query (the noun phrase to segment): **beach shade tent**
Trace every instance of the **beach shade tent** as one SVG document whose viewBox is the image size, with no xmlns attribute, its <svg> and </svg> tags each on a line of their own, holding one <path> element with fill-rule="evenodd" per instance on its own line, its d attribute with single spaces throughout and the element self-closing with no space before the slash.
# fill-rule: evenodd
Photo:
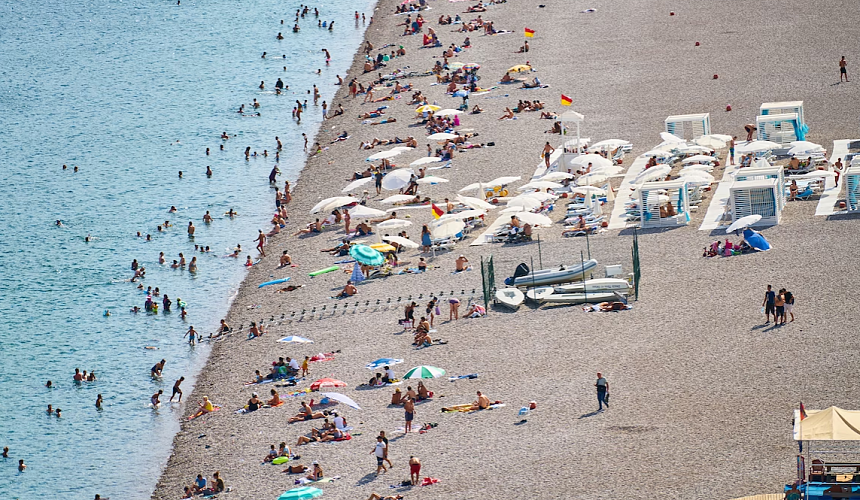
<svg viewBox="0 0 860 500">
<path fill-rule="evenodd" d="M 313 341 L 309 339 L 303 337 L 297 336 L 290 336 L 279 339 L 278 342 L 287 343 L 313 343 Z"/>
<path fill-rule="evenodd" d="M 356 244 L 350 246 L 349 255 L 359 263 L 366 265 L 377 266 L 385 262 L 385 258 L 382 253 L 366 245 Z"/>
<path fill-rule="evenodd" d="M 784 189 L 784 185 L 774 178 L 763 178 L 759 179 L 734 181 L 730 188 L 730 203 L 733 222 L 750 215 L 756 214 L 762 217 L 755 225 L 775 225 L 780 223 L 781 215 L 780 198 Z"/>
<path fill-rule="evenodd" d="M 664 122 L 665 127 L 665 131 L 683 140 L 692 140 L 711 133 L 710 117 L 709 113 L 700 113 L 698 114 L 676 115 L 667 117 Z"/>
<path fill-rule="evenodd" d="M 639 188 L 640 227 L 644 228 L 669 227 L 689 224 L 690 219 L 688 185 L 685 179 L 681 178 L 676 180 L 657 182 L 649 182 L 642 184 Z"/>
<path fill-rule="evenodd" d="M 498 207 L 485 201 L 478 198 L 463 196 L 458 194 L 457 200 L 464 205 L 472 209 L 479 210 L 489 210 Z"/>
<path fill-rule="evenodd" d="M 323 495 L 323 490 L 312 487 L 300 487 L 298 488 L 294 488 L 285 492 L 279 496 L 277 500 L 309 500 Z"/>
<path fill-rule="evenodd" d="M 359 204 L 352 208 L 348 209 L 350 217 L 355 218 L 362 218 L 381 217 L 386 215 L 386 212 L 378 209 L 376 209 Z"/>
<path fill-rule="evenodd" d="M 393 195 L 382 200 L 380 203 L 387 204 L 401 203 L 413 200 L 416 196 L 399 194 L 397 195 Z"/>
<path fill-rule="evenodd" d="M 419 244 L 406 238 L 399 236 L 384 236 L 381 240 L 396 243 L 401 246 L 412 249 L 416 249 L 420 246 Z"/>
<path fill-rule="evenodd" d="M 779 114 L 760 115 L 756 117 L 757 139 L 772 141 L 781 145 L 790 143 L 794 141 L 800 141 L 805 140 L 805 134 L 803 127 L 800 123 L 797 113 L 785 113 Z"/>
<path fill-rule="evenodd" d="M 338 387 L 346 387 L 347 385 L 345 382 L 338 380 L 330 378 L 322 378 L 312 383 L 310 387 L 310 391 L 317 391 L 321 388 Z"/>
<path fill-rule="evenodd" d="M 392 171 L 385 175 L 382 180 L 382 187 L 387 190 L 398 190 L 407 186 L 415 174 L 411 169 L 405 168 Z"/>
<path fill-rule="evenodd" d="M 739 169 L 735 177 L 734 181 L 744 181 L 762 179 L 776 179 L 778 186 L 785 186 L 785 181 L 784 168 L 779 165 L 770 165 L 766 160 L 760 160 L 756 162 L 754 167 L 750 167 Z M 786 198 L 785 190 L 781 190 L 778 194 L 778 209 L 781 211 L 785 207 L 787 199 Z"/>
<path fill-rule="evenodd" d="M 747 228 L 743 231 L 744 241 L 751 247 L 759 251 L 769 251 L 772 247 L 768 241 L 760 233 L 749 228 Z"/>
<path fill-rule="evenodd" d="M 384 221 L 377 224 L 377 228 L 381 230 L 386 230 L 404 228 L 412 225 L 413 222 L 402 219 L 389 219 Z"/>
<path fill-rule="evenodd" d="M 347 396 L 339 393 L 333 393 L 329 392 L 327 393 L 320 393 L 323 397 L 346 405 L 354 409 L 361 410 L 361 408 L 354 400 Z"/>
<path fill-rule="evenodd" d="M 376 360 L 365 365 L 366 368 L 372 370 L 386 366 L 389 366 L 399 364 L 403 362 L 403 359 L 389 358 L 381 358 Z"/>
<path fill-rule="evenodd" d="M 465 223 L 459 219 L 449 219 L 445 220 L 441 220 L 434 222 L 429 225 L 433 239 L 444 239 L 458 237 L 460 236 L 465 228 Z"/>
<path fill-rule="evenodd" d="M 782 102 L 775 102 L 763 103 L 760 107 L 759 115 L 763 116 L 785 114 L 789 114 L 793 113 L 797 114 L 800 127 L 804 136 L 808 131 L 808 127 L 805 120 L 804 109 L 804 101 L 784 101 Z"/>
<path fill-rule="evenodd" d="M 418 166 L 431 163 L 442 162 L 441 157 L 429 156 L 431 157 L 423 157 L 417 160 L 410 163 L 410 166 Z"/>
<path fill-rule="evenodd" d="M 426 176 L 422 178 L 419 178 L 415 181 L 419 184 L 432 185 L 446 183 L 450 180 L 439 177 L 430 175 L 432 176 Z"/>
<path fill-rule="evenodd" d="M 429 140 L 439 141 L 453 139 L 460 137 L 456 134 L 444 132 L 437 132 L 426 137 Z"/>
<path fill-rule="evenodd" d="M 437 378 L 445 375 L 447 372 L 443 369 L 431 366 L 418 366 L 408 371 L 403 377 L 404 380 L 409 379 L 422 379 Z"/>
<path fill-rule="evenodd" d="M 833 406 L 824 410 L 806 410 L 807 417 L 803 419 L 795 418 L 794 427 L 794 441 L 860 441 L 860 411 L 854 410 L 846 410 Z"/>
</svg>

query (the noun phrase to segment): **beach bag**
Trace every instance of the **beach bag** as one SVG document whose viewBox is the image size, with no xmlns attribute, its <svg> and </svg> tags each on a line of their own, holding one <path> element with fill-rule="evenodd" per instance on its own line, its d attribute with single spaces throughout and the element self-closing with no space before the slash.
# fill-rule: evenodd
<svg viewBox="0 0 860 500">
<path fill-rule="evenodd" d="M 604 397 L 604 403 L 608 405 L 609 404 L 610 394 L 607 392 Z"/>
<path fill-rule="evenodd" d="M 440 316 L 441 315 L 441 311 L 439 305 L 435 306 L 435 314 L 436 316 Z"/>
</svg>

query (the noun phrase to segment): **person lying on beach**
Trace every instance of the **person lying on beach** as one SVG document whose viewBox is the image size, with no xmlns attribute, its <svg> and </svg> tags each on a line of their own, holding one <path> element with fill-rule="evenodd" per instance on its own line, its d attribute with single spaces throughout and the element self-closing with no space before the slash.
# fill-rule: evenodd
<svg viewBox="0 0 860 500">
<path fill-rule="evenodd" d="M 541 112 L 540 118 L 543 119 L 550 119 L 555 120 L 559 117 L 558 116 L 555 112 L 547 111 L 545 112 Z"/>
<path fill-rule="evenodd" d="M 360 115 L 359 114 L 359 119 L 363 119 L 376 118 L 384 114 L 383 110 L 380 109 L 375 111 L 369 112 L 365 112 L 364 114 Z"/>
<path fill-rule="evenodd" d="M 300 230 L 293 234 L 294 237 L 302 234 L 321 233 L 322 231 L 322 223 L 318 217 L 313 223 L 309 223 L 306 228 Z"/>
<path fill-rule="evenodd" d="M 367 500 L 402 500 L 404 497 L 401 495 L 392 495 L 382 496 L 374 492 L 372 492 L 370 496 Z"/>
<path fill-rule="evenodd" d="M 512 119 L 514 118 L 514 112 L 508 107 L 506 107 L 505 110 L 504 114 L 499 118 L 499 120 Z"/>
<path fill-rule="evenodd" d="M 522 86 L 520 88 L 528 89 L 541 87 L 542 85 L 540 81 L 537 77 L 534 77 L 533 81 L 531 83 L 527 82 L 523 82 Z"/>
<path fill-rule="evenodd" d="M 319 251 L 328 253 L 332 255 L 343 256 L 348 255 L 349 251 L 350 243 L 346 240 L 342 240 L 341 244 L 334 247 L 327 249 L 323 249 Z"/>
<path fill-rule="evenodd" d="M 373 233 L 370 226 L 365 222 L 363 222 L 357 225 L 355 232 L 357 235 L 362 236 L 372 235 Z"/>
<path fill-rule="evenodd" d="M 302 409 L 298 414 L 293 417 L 289 419 L 288 423 L 293 423 L 301 421 L 316 419 L 320 418 L 324 418 L 324 414 L 321 412 L 314 412 L 306 401 L 301 403 Z"/>
</svg>

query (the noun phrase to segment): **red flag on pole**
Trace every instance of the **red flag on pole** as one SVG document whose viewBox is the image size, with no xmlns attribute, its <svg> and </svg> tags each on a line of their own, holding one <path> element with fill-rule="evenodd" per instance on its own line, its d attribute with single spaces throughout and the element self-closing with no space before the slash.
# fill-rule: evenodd
<svg viewBox="0 0 860 500">
<path fill-rule="evenodd" d="M 801 421 L 808 417 L 807 416 L 807 415 L 804 404 L 801 401 L 800 404 L 800 419 Z"/>
</svg>

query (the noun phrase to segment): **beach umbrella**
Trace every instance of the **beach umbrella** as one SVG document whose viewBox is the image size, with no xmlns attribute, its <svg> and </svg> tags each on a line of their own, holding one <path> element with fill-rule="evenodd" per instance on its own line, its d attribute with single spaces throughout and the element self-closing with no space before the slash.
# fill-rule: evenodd
<svg viewBox="0 0 860 500">
<path fill-rule="evenodd" d="M 563 187 L 563 185 L 558 183 L 544 180 L 539 180 L 535 181 L 532 181 L 528 183 L 517 188 L 517 191 L 524 191 L 532 189 L 538 190 L 541 189 L 558 189 Z"/>
<path fill-rule="evenodd" d="M 592 173 L 583 175 L 577 179 L 577 185 L 581 186 L 592 185 L 600 184 L 605 182 L 609 178 L 605 175 L 600 173 Z"/>
<path fill-rule="evenodd" d="M 458 90 L 452 94 L 455 97 L 465 97 L 469 95 L 469 92 L 466 90 L 460 89 L 462 90 Z"/>
<path fill-rule="evenodd" d="M 477 198 L 458 195 L 457 199 L 461 203 L 473 209 L 480 210 L 489 210 L 497 207 L 483 200 Z"/>
<path fill-rule="evenodd" d="M 431 366 L 418 366 L 408 371 L 403 377 L 403 379 L 425 379 L 441 377 L 445 375 L 446 371 L 443 369 Z"/>
<path fill-rule="evenodd" d="M 667 143 L 685 143 L 685 140 L 675 135 L 668 132 L 660 132 L 661 140 Z"/>
<path fill-rule="evenodd" d="M 726 142 L 711 136 L 703 136 L 694 140 L 693 142 L 698 145 L 715 149 L 723 148 L 726 147 Z"/>
<path fill-rule="evenodd" d="M 507 201 L 507 208 L 514 207 L 518 207 L 524 210 L 535 210 L 541 206 L 541 202 L 535 198 L 529 197 L 517 197 Z"/>
<path fill-rule="evenodd" d="M 376 209 L 359 204 L 352 208 L 348 210 L 350 217 L 355 218 L 362 218 L 381 217 L 386 215 L 386 212 L 378 209 Z"/>
<path fill-rule="evenodd" d="M 352 399 L 345 395 L 338 393 L 321 393 L 321 396 L 338 402 L 346 405 L 357 410 L 361 410 L 361 407 Z"/>
<path fill-rule="evenodd" d="M 795 147 L 802 146 L 806 146 L 818 148 L 822 148 L 824 147 L 819 144 L 808 141 L 803 140 L 799 141 L 793 141 L 789 143 L 790 146 Z"/>
<path fill-rule="evenodd" d="M 446 217 L 449 218 L 458 219 L 462 220 L 470 218 L 478 218 L 487 214 L 484 210 L 476 210 L 472 209 L 456 213 L 443 215 L 441 219 Z"/>
<path fill-rule="evenodd" d="M 533 68 L 529 65 L 524 64 L 520 64 L 514 66 L 510 68 L 508 68 L 507 72 L 524 72 L 529 71 Z"/>
<path fill-rule="evenodd" d="M 320 496 L 323 494 L 323 490 L 312 487 L 298 487 L 285 492 L 276 500 L 306 500 L 315 498 Z"/>
<path fill-rule="evenodd" d="M 741 153 L 762 152 L 781 148 L 781 145 L 771 141 L 762 141 L 756 140 L 743 145 L 737 147 L 736 150 Z"/>
<path fill-rule="evenodd" d="M 716 180 L 711 174 L 705 171 L 701 170 L 682 170 L 680 173 L 680 178 L 688 182 L 695 183 L 712 183 Z"/>
<path fill-rule="evenodd" d="M 573 174 L 565 172 L 551 172 L 539 178 L 539 180 L 544 181 L 557 181 L 574 178 Z"/>
<path fill-rule="evenodd" d="M 309 339 L 303 337 L 297 336 L 290 336 L 279 339 L 278 342 L 287 343 L 313 343 L 313 341 Z"/>
<path fill-rule="evenodd" d="M 639 184 L 653 180 L 664 178 L 671 172 L 672 168 L 671 166 L 662 164 L 664 165 L 657 165 L 647 169 L 642 172 L 634 179 L 633 184 Z"/>
<path fill-rule="evenodd" d="M 521 180 L 521 176 L 502 176 L 482 184 L 489 186 L 501 186 L 505 185 Z"/>
<path fill-rule="evenodd" d="M 312 383 L 310 387 L 311 391 L 317 391 L 321 388 L 334 387 L 346 387 L 347 385 L 345 382 L 338 380 L 330 378 L 322 378 Z"/>
<path fill-rule="evenodd" d="M 682 153 L 702 153 L 711 154 L 712 149 L 707 147 L 696 145 L 679 145 L 677 148 L 678 151 Z"/>
<path fill-rule="evenodd" d="M 664 194 L 660 194 L 655 197 L 649 197 L 648 201 L 648 205 L 652 205 L 650 206 L 667 203 L 670 201 L 670 197 Z"/>
<path fill-rule="evenodd" d="M 410 166 L 418 166 L 431 163 L 441 162 L 443 160 L 439 157 L 431 156 L 429 157 L 423 157 L 411 163 Z"/>
<path fill-rule="evenodd" d="M 788 150 L 788 154 L 793 155 L 799 155 L 816 152 L 817 153 L 823 152 L 824 150 L 823 146 L 812 143 L 804 145 L 803 144 L 794 146 Z"/>
<path fill-rule="evenodd" d="M 552 225 L 552 220 L 548 217 L 544 215 L 525 211 L 517 212 L 510 214 L 517 217 L 521 222 L 530 224 L 533 226 L 537 226 L 548 227 Z"/>
<path fill-rule="evenodd" d="M 593 186 L 579 186 L 572 188 L 571 192 L 582 194 L 589 197 L 593 195 L 602 196 L 606 194 L 606 192 L 604 189 Z"/>
<path fill-rule="evenodd" d="M 428 104 L 425 104 L 415 109 L 416 113 L 433 112 L 440 110 L 441 108 L 440 106 Z"/>
<path fill-rule="evenodd" d="M 615 165 L 609 166 L 604 166 L 593 168 L 590 173 L 595 174 L 602 174 L 608 176 L 612 176 L 621 173 L 624 169 L 623 167 Z"/>
<path fill-rule="evenodd" d="M 431 223 L 430 228 L 433 238 L 438 239 L 442 239 L 455 237 L 463 231 L 465 227 L 465 223 L 459 219 L 449 219 L 442 221 L 442 220 Z"/>
<path fill-rule="evenodd" d="M 477 190 L 483 188 L 485 184 L 480 182 L 476 182 L 478 183 L 473 183 L 466 186 L 457 191 L 461 193 L 464 192 Z"/>
<path fill-rule="evenodd" d="M 727 143 L 732 140 L 733 136 L 724 134 L 709 134 L 702 137 L 708 137 L 716 139 L 724 142 Z"/>
<path fill-rule="evenodd" d="M 397 195 L 393 195 L 382 200 L 381 199 L 381 203 L 386 204 L 391 204 L 409 201 L 413 200 L 416 196 L 399 194 Z"/>
<path fill-rule="evenodd" d="M 650 157 L 663 158 L 668 158 L 673 156 L 673 153 L 663 150 L 654 149 L 643 154 L 642 156 Z"/>
<path fill-rule="evenodd" d="M 393 148 L 389 151 L 398 151 L 405 152 L 413 150 L 415 148 L 407 146 L 397 146 Z"/>
<path fill-rule="evenodd" d="M 373 181 L 373 177 L 366 177 L 364 178 L 358 179 L 350 183 L 344 188 L 342 189 L 341 193 L 346 193 L 353 190 L 365 185 Z"/>
<path fill-rule="evenodd" d="M 382 253 L 366 245 L 358 244 L 350 245 L 349 255 L 359 263 L 366 265 L 376 266 L 385 262 L 385 258 Z"/>
<path fill-rule="evenodd" d="M 431 176 L 426 176 L 415 181 L 419 184 L 426 184 L 431 185 L 450 182 L 448 181 L 450 180 L 436 176 L 429 175 Z"/>
<path fill-rule="evenodd" d="M 400 236 L 384 236 L 381 240 L 396 243 L 401 246 L 412 249 L 418 248 L 421 245 L 408 239 Z"/>
<path fill-rule="evenodd" d="M 789 178 L 814 178 L 831 177 L 835 177 L 836 173 L 832 171 L 824 170 L 813 170 L 813 171 L 802 174 L 795 176 L 789 176 Z"/>
<path fill-rule="evenodd" d="M 398 190 L 408 185 L 415 173 L 410 169 L 406 168 L 393 171 L 385 175 L 382 180 L 382 188 L 389 190 Z"/>
<path fill-rule="evenodd" d="M 607 166 L 612 166 L 612 161 L 607 159 L 600 155 L 591 153 L 580 155 L 570 161 L 571 166 L 587 167 L 588 163 L 592 163 L 592 168 Z"/>
<path fill-rule="evenodd" d="M 762 216 L 758 214 L 754 214 L 742 217 L 734 222 L 726 229 L 726 233 L 730 233 L 736 230 L 742 229 L 751 226 L 760 220 Z"/>
<path fill-rule="evenodd" d="M 359 263 L 355 262 L 350 278 L 350 279 L 354 284 L 358 284 L 366 279 L 362 271 Z"/>
<path fill-rule="evenodd" d="M 448 63 L 448 69 L 455 71 L 464 67 L 466 63 L 458 62 L 450 62 L 452 63 Z"/>
<path fill-rule="evenodd" d="M 458 135 L 452 133 L 442 132 L 438 132 L 426 137 L 430 140 L 443 140 L 454 139 L 458 137 Z"/>
<path fill-rule="evenodd" d="M 402 150 L 389 150 L 387 151 L 382 151 L 368 157 L 365 161 L 373 161 L 390 158 L 398 155 L 402 153 Z"/>
<path fill-rule="evenodd" d="M 469 70 L 473 70 L 480 69 L 480 64 L 476 63 L 468 63 L 463 66 L 463 69 Z"/>
<path fill-rule="evenodd" d="M 551 199 L 555 199 L 558 197 L 549 193 L 537 191 L 533 191 L 518 195 L 516 198 L 522 197 L 526 197 L 538 200 L 538 201 L 543 202 Z"/>
<path fill-rule="evenodd" d="M 683 159 L 681 163 L 685 164 L 703 162 L 708 162 L 712 163 L 718 160 L 717 158 L 710 156 L 700 154 L 689 157 Z"/>
<path fill-rule="evenodd" d="M 434 115 L 443 117 L 446 116 L 451 116 L 458 115 L 463 113 L 463 111 L 456 110 L 454 109 L 442 109 L 442 110 L 435 112 Z"/>
<path fill-rule="evenodd" d="M 340 196 L 325 199 L 316 204 L 310 211 L 311 214 L 330 211 L 345 205 L 349 205 L 355 203 L 357 203 L 361 200 L 351 197 Z"/>
<path fill-rule="evenodd" d="M 381 230 L 394 229 L 404 228 L 412 225 L 412 222 L 407 220 L 394 218 L 386 220 L 377 224 L 377 228 Z"/>
<path fill-rule="evenodd" d="M 588 147 L 589 150 L 610 150 L 622 146 L 629 144 L 629 141 L 618 139 L 609 139 L 600 141 Z"/>
<path fill-rule="evenodd" d="M 387 358 L 381 358 L 367 364 L 365 367 L 372 370 L 386 366 L 389 366 L 399 364 L 403 362 L 403 359 Z"/>
</svg>

